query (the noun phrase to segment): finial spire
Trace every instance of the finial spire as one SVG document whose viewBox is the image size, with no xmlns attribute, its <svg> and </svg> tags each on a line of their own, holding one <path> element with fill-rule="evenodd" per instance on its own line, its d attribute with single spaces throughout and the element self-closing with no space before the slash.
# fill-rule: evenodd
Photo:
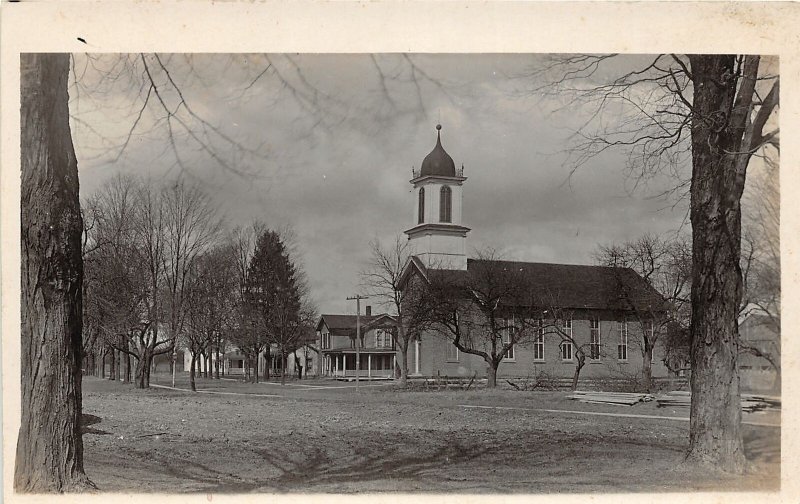
<svg viewBox="0 0 800 504">
<path fill-rule="evenodd" d="M 437 144 L 440 145 L 441 145 L 440 136 L 440 132 L 442 128 L 441 124 L 437 124 L 436 126 L 437 134 Z"/>
</svg>

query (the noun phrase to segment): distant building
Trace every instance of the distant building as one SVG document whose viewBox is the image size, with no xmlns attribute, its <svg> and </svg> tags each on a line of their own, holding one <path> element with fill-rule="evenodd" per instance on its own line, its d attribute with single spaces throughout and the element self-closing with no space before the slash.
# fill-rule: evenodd
<svg viewBox="0 0 800 504">
<path fill-rule="evenodd" d="M 319 367 L 319 353 L 315 335 L 310 332 L 309 339 L 294 352 L 288 354 L 287 359 L 286 374 L 290 377 L 298 378 L 298 371 L 302 373 L 302 378 L 318 376 Z M 246 356 L 238 349 L 229 345 L 221 359 L 220 371 L 226 376 L 245 376 Z M 269 365 L 269 373 L 272 377 L 281 375 L 282 362 L 276 346 L 272 345 L 268 356 L 265 350 L 258 355 L 257 370 L 260 376 L 264 376 L 265 367 Z M 191 363 L 191 352 L 185 349 L 178 352 L 182 355 L 182 370 L 188 373 Z M 196 369 L 197 373 L 205 371 L 206 365 L 202 358 L 197 358 Z M 216 353 L 211 352 L 211 371 L 215 371 L 217 358 Z M 251 372 L 256 371 L 255 366 L 251 365 Z"/>
<path fill-rule="evenodd" d="M 396 363 L 395 320 L 387 314 L 371 315 L 371 307 L 367 306 L 365 315 L 360 316 L 361 342 L 357 349 L 357 315 L 322 314 L 316 326 L 317 338 L 322 356 L 320 374 L 327 377 L 355 377 L 357 368 L 361 370 L 359 376 L 367 378 L 394 378 Z M 356 366 L 356 353 L 359 354 L 359 367 Z"/>
</svg>

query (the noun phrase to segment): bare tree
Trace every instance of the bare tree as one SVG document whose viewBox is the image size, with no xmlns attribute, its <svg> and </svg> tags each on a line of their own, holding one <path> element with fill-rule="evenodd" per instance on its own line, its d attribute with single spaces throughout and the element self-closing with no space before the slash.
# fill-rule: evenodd
<svg viewBox="0 0 800 504">
<path fill-rule="evenodd" d="M 246 378 L 250 378 L 250 369 L 252 362 L 256 362 L 255 374 L 252 378 L 254 382 L 258 379 L 258 367 L 257 362 L 258 356 L 268 345 L 266 329 L 259 321 L 253 306 L 249 302 L 251 281 L 250 276 L 250 267 L 256 248 L 258 237 L 266 231 L 266 226 L 258 220 L 247 226 L 234 228 L 229 239 L 232 245 L 232 251 L 236 274 L 236 285 L 235 318 L 230 322 L 229 339 L 238 349 L 244 353 L 246 359 L 245 372 Z"/>
<path fill-rule="evenodd" d="M 198 255 L 209 248 L 221 225 L 207 196 L 196 187 L 188 187 L 181 183 L 159 189 L 150 182 L 135 177 L 118 177 L 106 185 L 97 197 L 101 213 L 95 233 L 98 248 L 92 259 L 90 275 L 96 279 L 90 306 L 108 344 L 115 350 L 124 354 L 129 364 L 131 356 L 136 359 L 136 387 L 147 388 L 154 356 L 172 352 L 176 336 L 181 332 L 186 306 L 184 300 L 188 271 Z"/>
<path fill-rule="evenodd" d="M 411 341 L 421 336 L 423 330 L 430 325 L 431 307 L 419 282 L 406 282 L 404 275 L 411 257 L 411 251 L 407 241 L 399 234 L 390 246 L 385 248 L 375 239 L 371 244 L 371 255 L 370 264 L 361 273 L 362 285 L 379 304 L 391 308 L 397 329 L 393 336 L 400 352 L 400 386 L 406 386 L 408 375 L 408 349 Z"/>
<path fill-rule="evenodd" d="M 497 254 L 492 250 L 479 251 L 477 259 L 467 271 L 428 270 L 428 298 L 424 301 L 433 305 L 430 316 L 433 326 L 461 352 L 482 357 L 487 364 L 488 375 L 487 385 L 490 389 L 496 386 L 497 371 L 504 358 L 518 345 L 525 345 L 531 341 L 535 333 L 531 325 L 523 322 L 529 314 L 531 289 L 524 276 L 518 275 L 509 263 L 497 259 Z"/>
<path fill-rule="evenodd" d="M 190 389 L 196 391 L 195 378 L 195 370 L 197 357 L 202 354 L 211 355 L 211 351 L 223 330 L 228 314 L 227 310 L 231 305 L 231 299 L 235 294 L 235 278 L 233 258 L 229 247 L 222 245 L 201 254 L 193 263 L 189 270 L 185 298 L 186 306 L 186 323 L 181 332 L 181 337 L 191 354 L 190 375 Z M 206 374 L 210 370 L 206 362 Z"/>
<path fill-rule="evenodd" d="M 596 261 L 601 265 L 622 268 L 632 268 L 657 292 L 663 296 L 665 303 L 657 306 L 642 302 L 641 293 L 631 291 L 620 276 L 616 275 L 620 299 L 624 302 L 639 330 L 632 332 L 632 343 L 639 348 L 642 358 L 642 375 L 645 390 L 650 391 L 652 387 L 652 369 L 653 353 L 662 335 L 666 334 L 670 325 L 677 324 L 688 329 L 690 317 L 689 290 L 691 278 L 691 247 L 689 242 L 681 236 L 670 239 L 664 239 L 649 233 L 636 239 L 622 243 L 600 246 L 595 254 Z"/>
<path fill-rule="evenodd" d="M 572 161 L 574 170 L 607 149 L 622 148 L 628 152 L 630 172 L 639 182 L 654 174 L 668 171 L 676 176 L 675 195 L 689 193 L 693 243 L 692 250 L 691 328 L 692 390 L 689 460 L 719 470 L 741 474 L 745 466 L 741 426 L 740 389 L 737 371 L 738 339 L 737 316 L 742 295 L 741 248 L 741 199 L 751 158 L 779 145 L 779 129 L 771 127 L 770 119 L 778 108 L 779 82 L 775 61 L 755 55 L 659 55 L 650 57 L 640 67 L 606 78 L 597 70 L 613 60 L 614 55 L 582 55 L 557 58 L 535 73 L 550 80 L 549 91 L 571 93 L 574 99 L 595 108 L 590 120 L 577 132 Z M 610 104 L 621 106 L 612 112 L 618 118 L 610 124 L 597 118 L 611 114 Z M 691 162 L 691 178 L 682 170 Z"/>
<path fill-rule="evenodd" d="M 780 277 L 781 269 L 780 244 L 780 207 L 779 168 L 773 157 L 765 157 L 763 169 L 750 178 L 749 190 L 744 194 L 743 241 L 743 253 L 742 262 L 744 293 L 741 304 L 742 316 L 752 311 L 766 316 L 767 325 L 774 332 L 780 335 L 781 325 L 781 309 L 780 305 L 781 291 Z"/>
</svg>

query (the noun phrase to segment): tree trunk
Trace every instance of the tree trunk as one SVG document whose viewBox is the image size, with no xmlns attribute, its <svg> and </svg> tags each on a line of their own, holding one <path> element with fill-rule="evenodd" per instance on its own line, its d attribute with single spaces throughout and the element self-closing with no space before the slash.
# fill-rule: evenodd
<svg viewBox="0 0 800 504">
<path fill-rule="evenodd" d="M 740 384 L 737 369 L 738 343 L 737 311 L 742 292 L 742 279 L 740 267 L 741 231 L 741 214 L 740 199 L 744 184 L 744 173 L 737 173 L 734 154 L 740 146 L 736 139 L 736 125 L 727 124 L 736 90 L 734 56 L 690 56 L 694 91 L 692 129 L 692 156 L 691 207 L 693 272 L 691 298 L 692 314 L 690 330 L 692 371 L 691 376 L 690 447 L 687 459 L 728 472 L 742 473 L 745 465 L 741 427 Z"/>
<path fill-rule="evenodd" d="M 220 379 L 220 364 L 221 366 L 220 351 L 218 345 L 215 350 L 216 354 L 215 373 L 215 377 L 216 379 Z"/>
<path fill-rule="evenodd" d="M 129 384 L 132 380 L 131 358 L 130 354 L 126 353 L 125 354 L 125 381 Z M 128 348 L 128 344 L 126 341 L 126 349 Z"/>
<path fill-rule="evenodd" d="M 21 99 L 21 423 L 17 442 L 14 487 L 16 492 L 58 492 L 79 490 L 91 486 L 83 467 L 83 447 L 80 426 L 81 412 L 82 278 L 81 235 L 83 227 L 80 211 L 77 164 L 70 133 L 67 85 L 70 60 L 69 54 L 22 54 L 20 58 Z"/>
<path fill-rule="evenodd" d="M 271 357 L 271 349 L 269 344 L 265 350 L 264 358 L 265 356 L 265 365 L 266 379 L 269 380 L 271 376 L 270 377 Z"/>
<path fill-rule="evenodd" d="M 497 370 L 499 363 L 490 362 L 487 369 L 487 388 L 496 388 Z"/>
<path fill-rule="evenodd" d="M 115 350 L 112 348 L 110 352 L 110 357 L 109 376 L 109 380 L 115 380 L 116 378 L 116 365 Z"/>
<path fill-rule="evenodd" d="M 585 364 L 585 355 L 577 355 L 577 360 L 575 370 L 573 377 L 571 386 L 571 390 L 575 391 L 577 389 L 579 378 L 581 371 Z"/>
<path fill-rule="evenodd" d="M 104 348 L 101 354 L 101 362 L 100 375 L 101 379 L 105 379 L 106 354 L 107 353 L 105 348 Z"/>
<path fill-rule="evenodd" d="M 117 381 L 122 381 L 122 358 L 121 351 L 114 351 L 115 357 L 115 373 L 116 373 L 115 377 Z"/>
<path fill-rule="evenodd" d="M 260 360 L 258 351 L 254 355 L 254 360 L 253 358 L 254 366 L 253 379 L 253 383 L 258 383 L 259 381 L 259 364 Z"/>
<path fill-rule="evenodd" d="M 285 377 L 286 359 L 286 355 L 284 351 L 282 349 L 281 354 L 281 385 L 285 385 Z"/>
<path fill-rule="evenodd" d="M 193 351 L 191 354 L 190 377 L 189 375 L 190 381 L 190 390 L 194 392 L 196 391 L 195 374 L 195 366 L 197 354 Z"/>
<path fill-rule="evenodd" d="M 149 348 L 145 348 L 142 355 L 137 361 L 136 366 L 135 387 L 142 389 L 149 387 L 149 363 L 152 358 L 151 351 Z"/>
<path fill-rule="evenodd" d="M 643 387 L 645 392 L 650 393 L 652 388 L 652 367 L 653 349 L 652 344 L 645 342 L 645 349 L 643 359 L 642 369 Z"/>
<path fill-rule="evenodd" d="M 405 338 L 400 345 L 400 378 L 399 385 L 402 387 L 406 387 L 408 382 L 408 351 L 409 341 Z"/>
</svg>

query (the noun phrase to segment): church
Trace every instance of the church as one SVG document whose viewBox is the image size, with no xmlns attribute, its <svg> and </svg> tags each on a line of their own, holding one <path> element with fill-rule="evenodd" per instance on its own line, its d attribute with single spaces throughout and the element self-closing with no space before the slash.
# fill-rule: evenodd
<svg viewBox="0 0 800 504">
<path fill-rule="evenodd" d="M 497 378 L 548 376 L 561 379 L 573 377 L 579 358 L 581 362 L 580 379 L 604 378 L 637 379 L 644 365 L 650 367 L 653 378 L 671 376 L 659 341 L 656 320 L 664 308 L 662 296 L 632 269 L 601 266 L 502 261 L 467 257 L 467 239 L 470 229 L 462 223 L 463 188 L 467 178 L 442 145 L 441 125 L 436 125 L 437 135 L 435 147 L 424 159 L 419 170 L 414 170 L 410 181 L 414 194 L 414 225 L 405 231 L 414 254 L 406 266 L 403 277 L 405 287 L 415 282 L 430 283 L 432 277 L 445 274 L 451 278 L 468 277 L 474 270 L 496 267 L 512 271 L 543 295 L 526 303 L 537 304 L 542 319 L 550 318 L 549 324 L 558 326 L 556 331 L 544 330 L 548 320 L 539 320 L 542 329 L 524 342 L 509 347 L 497 369 Z M 409 347 L 409 376 L 487 377 L 487 361 L 481 356 L 459 350 L 453 343 L 453 335 L 433 328 L 424 331 Z M 477 341 L 470 342 L 473 348 L 488 353 L 487 341 L 482 349 Z M 644 360 L 649 353 L 649 364 Z"/>
</svg>

